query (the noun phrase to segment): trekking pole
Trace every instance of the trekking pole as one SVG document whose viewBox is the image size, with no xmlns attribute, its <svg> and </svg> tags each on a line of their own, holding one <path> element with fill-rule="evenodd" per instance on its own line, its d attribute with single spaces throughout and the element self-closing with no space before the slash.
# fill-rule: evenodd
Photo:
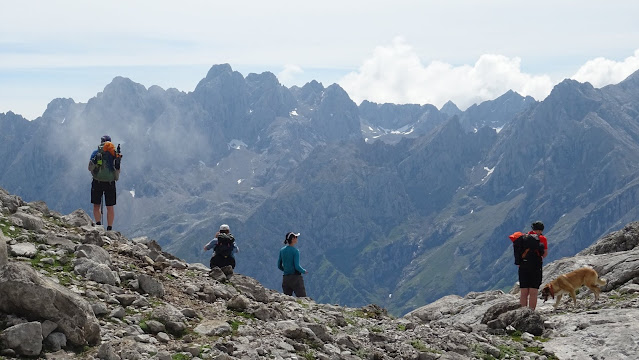
<svg viewBox="0 0 639 360">
<path fill-rule="evenodd" d="M 101 214 L 100 222 L 104 228 L 104 224 L 103 219 L 104 218 L 103 209 L 105 197 L 104 195 L 102 195 L 101 194 L 100 216 Z"/>
</svg>

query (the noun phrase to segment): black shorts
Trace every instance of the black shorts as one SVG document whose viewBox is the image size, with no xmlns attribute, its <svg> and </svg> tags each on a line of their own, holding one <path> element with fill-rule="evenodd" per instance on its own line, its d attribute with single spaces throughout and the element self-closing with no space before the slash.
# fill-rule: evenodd
<svg viewBox="0 0 639 360">
<path fill-rule="evenodd" d="M 116 205 L 116 181 L 108 182 L 101 182 L 97 180 L 93 179 L 91 186 L 91 203 L 93 204 L 100 205 L 101 203 L 102 195 L 104 194 L 106 206 L 112 206 Z"/>
<path fill-rule="evenodd" d="M 224 257 L 219 255 L 214 255 L 210 260 L 210 268 L 217 267 L 221 268 L 230 265 L 234 269 L 236 265 L 236 262 L 233 256 Z"/>
<path fill-rule="evenodd" d="M 520 265 L 518 275 L 519 273 L 519 281 L 521 289 L 528 288 L 532 288 L 537 289 L 540 287 L 542 280 L 542 264 L 525 264 Z"/>
</svg>

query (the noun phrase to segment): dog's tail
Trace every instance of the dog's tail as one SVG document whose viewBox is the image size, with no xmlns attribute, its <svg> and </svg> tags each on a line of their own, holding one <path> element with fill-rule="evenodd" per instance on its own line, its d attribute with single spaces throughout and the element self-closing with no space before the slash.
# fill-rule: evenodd
<svg viewBox="0 0 639 360">
<path fill-rule="evenodd" d="M 598 278 L 596 282 L 597 282 L 597 285 L 602 286 L 606 284 L 607 282 L 607 280 L 602 278 Z"/>
</svg>

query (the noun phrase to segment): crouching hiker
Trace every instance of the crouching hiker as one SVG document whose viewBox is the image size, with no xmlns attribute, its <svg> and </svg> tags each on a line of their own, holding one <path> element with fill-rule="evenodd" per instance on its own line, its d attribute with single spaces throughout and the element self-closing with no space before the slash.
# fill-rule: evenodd
<svg viewBox="0 0 639 360">
<path fill-rule="evenodd" d="M 213 249 L 214 253 L 210 261 L 210 268 L 218 267 L 223 270 L 224 273 L 230 272 L 232 274 L 236 264 L 234 254 L 238 253 L 239 249 L 232 234 L 230 232 L 230 227 L 226 224 L 222 224 L 215 236 L 209 243 L 204 246 L 204 251 Z"/>
<path fill-rule="evenodd" d="M 308 272 L 300 266 L 299 261 L 300 254 L 298 249 L 293 246 L 297 245 L 299 233 L 288 232 L 286 235 L 284 243 L 287 245 L 282 247 L 279 253 L 278 267 L 283 273 L 283 278 L 282 285 L 283 293 L 290 296 L 294 293 L 298 297 L 307 297 L 304 282 L 302 275 Z"/>
</svg>

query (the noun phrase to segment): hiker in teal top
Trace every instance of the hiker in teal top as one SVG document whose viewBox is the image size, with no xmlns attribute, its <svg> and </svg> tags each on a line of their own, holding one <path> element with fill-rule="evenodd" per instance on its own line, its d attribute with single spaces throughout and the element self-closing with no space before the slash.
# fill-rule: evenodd
<svg viewBox="0 0 639 360">
<path fill-rule="evenodd" d="M 283 293 L 290 296 L 294 293 L 298 297 L 306 297 L 306 294 L 304 282 L 302 275 L 307 273 L 307 271 L 299 265 L 299 250 L 294 247 L 298 240 L 299 233 L 290 232 L 286 234 L 285 241 L 286 246 L 280 249 L 278 263 L 278 268 L 284 273 L 282 284 Z"/>
</svg>

